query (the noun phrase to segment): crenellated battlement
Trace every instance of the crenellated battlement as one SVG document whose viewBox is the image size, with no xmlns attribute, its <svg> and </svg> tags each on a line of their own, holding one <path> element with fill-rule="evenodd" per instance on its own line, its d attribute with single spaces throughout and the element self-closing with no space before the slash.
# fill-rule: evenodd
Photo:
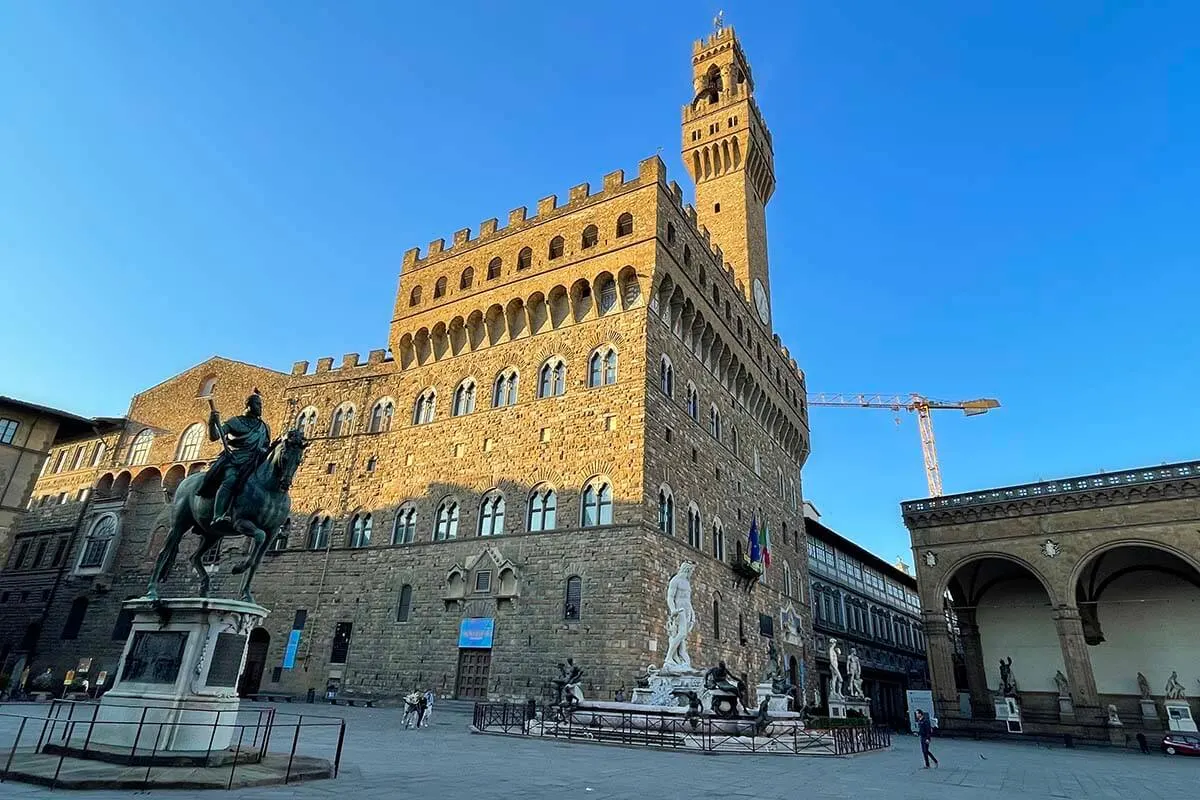
<svg viewBox="0 0 1200 800">
<path fill-rule="evenodd" d="M 450 247 L 446 247 L 445 240 L 440 238 L 431 242 L 423 255 L 420 248 L 411 248 L 404 253 L 402 264 L 402 275 L 452 256 L 498 240 L 517 232 L 559 218 L 641 187 L 657 183 L 666 183 L 666 166 L 657 155 L 639 161 L 637 178 L 626 180 L 624 170 L 616 170 L 605 175 L 601 190 L 593 193 L 589 183 L 581 183 L 569 189 L 567 203 L 559 205 L 557 195 L 550 195 L 538 201 L 535 216 L 529 216 L 527 207 L 519 207 L 509 212 L 507 225 L 500 227 L 498 219 L 493 218 L 480 223 L 478 235 L 472 237 L 470 228 L 460 229 L 453 234 Z"/>
<path fill-rule="evenodd" d="M 373 367 L 393 361 L 387 349 L 374 349 L 368 352 L 367 361 L 363 362 L 359 353 L 348 353 L 343 355 L 341 366 L 334 368 L 334 357 L 324 357 L 317 359 L 314 372 L 309 372 L 310 361 L 302 360 L 294 362 L 291 370 L 290 375 L 296 377 L 334 372 L 341 372 L 355 369 Z"/>
</svg>

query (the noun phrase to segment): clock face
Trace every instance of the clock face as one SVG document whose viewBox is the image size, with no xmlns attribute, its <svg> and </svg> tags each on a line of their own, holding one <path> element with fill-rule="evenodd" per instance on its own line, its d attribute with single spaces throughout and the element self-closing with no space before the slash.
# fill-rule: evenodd
<svg viewBox="0 0 1200 800">
<path fill-rule="evenodd" d="M 769 307 L 765 289 L 761 281 L 756 278 L 753 284 L 753 293 L 756 306 L 760 320 L 765 326 L 769 321 Z"/>
</svg>

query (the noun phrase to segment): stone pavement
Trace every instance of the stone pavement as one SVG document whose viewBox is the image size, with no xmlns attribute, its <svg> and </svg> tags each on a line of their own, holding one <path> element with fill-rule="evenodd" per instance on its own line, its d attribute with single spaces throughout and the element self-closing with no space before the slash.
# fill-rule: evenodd
<svg viewBox="0 0 1200 800">
<path fill-rule="evenodd" d="M 1194 796 L 1200 783 L 1200 760 L 1104 750 L 1050 748 L 1027 744 L 940 739 L 933 744 L 943 766 L 936 770 L 921 770 L 919 746 L 913 737 L 896 737 L 892 750 L 849 758 L 710 755 L 469 734 L 469 715 L 437 710 L 430 729 L 402 730 L 400 710 L 282 705 L 281 712 L 304 710 L 347 719 L 348 727 L 341 777 L 290 786 L 243 789 L 234 793 L 186 791 L 150 792 L 174 800 L 232 797 L 249 800 L 324 800 L 336 797 L 370 800 L 519 797 L 525 800 L 636 798 L 695 800 L 714 798 L 840 798 L 902 800 L 1060 800 L 1154 800 Z M 6 800 L 80 796 L 119 799 L 146 795 L 133 792 L 59 792 L 17 783 L 5 783 L 0 794 Z M 12 739 L 6 722 L 0 717 L 0 746 Z"/>
</svg>

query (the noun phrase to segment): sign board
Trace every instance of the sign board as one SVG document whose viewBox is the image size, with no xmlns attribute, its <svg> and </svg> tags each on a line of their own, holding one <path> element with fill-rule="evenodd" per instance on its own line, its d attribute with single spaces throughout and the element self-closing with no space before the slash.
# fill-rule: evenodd
<svg viewBox="0 0 1200 800">
<path fill-rule="evenodd" d="M 223 632 L 218 634 L 211 658 L 206 685 L 212 687 L 235 687 L 241 672 L 247 641 L 247 635 Z"/>
<path fill-rule="evenodd" d="M 935 708 L 932 694 L 932 690 L 906 690 L 907 714 L 911 733 L 917 733 L 918 727 L 915 716 L 916 710 L 921 710 L 930 716 L 931 723 L 934 728 L 939 728 L 939 722 L 935 715 Z"/>
<path fill-rule="evenodd" d="M 79 661 L 76 671 L 77 674 L 84 674 L 88 672 L 92 663 L 92 658 L 84 658 Z"/>
<path fill-rule="evenodd" d="M 458 644 L 458 648 L 492 648 L 494 628 L 494 618 L 466 618 L 461 621 Z"/>
<path fill-rule="evenodd" d="M 294 668 L 297 653 L 301 637 L 302 631 L 298 629 L 293 629 L 290 633 L 283 658 L 282 667 L 289 670 Z"/>
<path fill-rule="evenodd" d="M 136 631 L 120 677 L 121 681 L 161 684 L 172 684 L 176 682 L 182 663 L 182 658 L 188 637 L 187 632 L 159 631 L 147 631 Z"/>
</svg>

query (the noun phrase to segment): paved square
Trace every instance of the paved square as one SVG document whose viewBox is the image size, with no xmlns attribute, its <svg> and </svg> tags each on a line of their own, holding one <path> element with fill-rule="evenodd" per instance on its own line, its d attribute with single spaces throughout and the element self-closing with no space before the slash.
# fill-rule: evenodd
<svg viewBox="0 0 1200 800">
<path fill-rule="evenodd" d="M 335 797 L 369 800 L 517 797 L 530 800 L 633 798 L 657 800 L 701 800 L 707 798 L 840 798 L 904 800 L 966 800 L 1066 798 L 1070 800 L 1150 800 L 1194 797 L 1200 782 L 1200 760 L 1104 750 L 1049 748 L 1017 743 L 940 740 L 933 746 L 943 765 L 937 770 L 921 770 L 919 746 L 913 737 L 896 737 L 891 751 L 848 758 L 708 755 L 469 734 L 467 714 L 439 710 L 430 729 L 401 729 L 399 709 L 348 709 L 319 706 L 281 706 L 281 711 L 307 710 L 348 720 L 342 775 L 335 780 L 237 791 L 236 797 L 251 800 L 320 800 Z M 6 800 L 75 797 L 133 798 L 145 792 L 58 792 L 18 783 L 5 783 L 0 794 Z M 221 792 L 161 791 L 149 793 L 178 799 L 234 797 Z M 0 742 L 11 742 L 10 724 L 0 720 Z"/>
</svg>

